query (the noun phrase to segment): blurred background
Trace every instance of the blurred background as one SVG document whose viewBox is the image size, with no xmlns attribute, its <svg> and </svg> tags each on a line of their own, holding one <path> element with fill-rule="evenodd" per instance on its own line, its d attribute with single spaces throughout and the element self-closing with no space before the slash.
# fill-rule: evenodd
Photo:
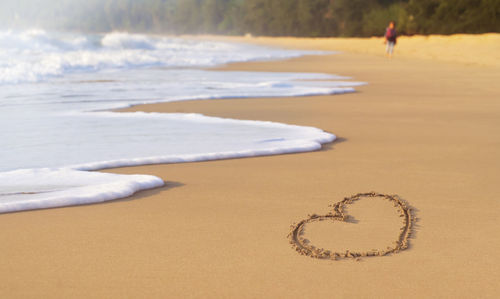
<svg viewBox="0 0 500 299">
<path fill-rule="evenodd" d="M 217 34 L 236 35 L 247 34 L 273 36 L 367 36 L 382 35 L 389 20 L 396 20 L 399 34 L 442 34 L 500 32 L 500 0 L 296 0 L 1 0 L 0 5 L 0 29 L 11 29 L 41 28 L 50 30 L 96 32 L 122 31 L 179 34 Z"/>
</svg>

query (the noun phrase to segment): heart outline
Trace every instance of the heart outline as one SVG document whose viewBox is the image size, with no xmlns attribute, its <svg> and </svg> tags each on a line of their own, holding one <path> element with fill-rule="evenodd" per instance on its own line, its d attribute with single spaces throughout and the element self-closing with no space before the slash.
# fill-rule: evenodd
<svg viewBox="0 0 500 299">
<path fill-rule="evenodd" d="M 297 223 L 291 225 L 291 231 L 288 235 L 289 242 L 298 253 L 312 258 L 323 259 L 338 260 L 350 258 L 359 260 L 362 257 L 367 257 L 384 256 L 404 250 L 408 249 L 409 245 L 409 239 L 412 234 L 413 227 L 416 219 L 412 213 L 413 209 L 403 200 L 397 195 L 390 195 L 373 192 L 367 193 L 359 193 L 349 197 L 346 197 L 341 201 L 329 206 L 333 207 L 332 211 L 325 215 L 321 215 L 313 214 Z M 404 217 L 404 226 L 402 227 L 397 241 L 392 243 L 397 244 L 393 247 L 388 246 L 386 250 L 376 250 L 361 252 L 350 252 L 350 249 L 345 252 L 334 252 L 321 248 L 317 248 L 313 245 L 309 244 L 309 241 L 303 237 L 306 224 L 314 222 L 328 220 L 335 221 L 348 222 L 350 216 L 344 212 L 346 205 L 362 199 L 363 198 L 380 198 L 392 201 L 400 213 L 400 217 Z"/>
</svg>

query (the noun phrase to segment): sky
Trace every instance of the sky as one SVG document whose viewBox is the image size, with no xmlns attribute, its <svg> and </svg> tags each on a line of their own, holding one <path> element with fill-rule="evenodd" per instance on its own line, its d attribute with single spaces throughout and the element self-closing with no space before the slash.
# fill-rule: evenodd
<svg viewBox="0 0 500 299">
<path fill-rule="evenodd" d="M 91 5 L 95 5 L 96 0 L 0 0 L 0 27 L 11 29 L 31 27 L 47 27 L 56 28 L 63 25 L 71 15 L 86 8 Z"/>
</svg>

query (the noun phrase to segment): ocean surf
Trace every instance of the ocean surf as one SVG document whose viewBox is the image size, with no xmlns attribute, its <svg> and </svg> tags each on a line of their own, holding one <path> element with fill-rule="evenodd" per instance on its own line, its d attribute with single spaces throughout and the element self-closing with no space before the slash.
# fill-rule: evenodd
<svg viewBox="0 0 500 299">
<path fill-rule="evenodd" d="M 206 67 L 234 62 L 288 58 L 325 53 L 275 49 L 248 45 L 121 33 L 98 35 L 55 34 L 37 30 L 22 32 L 0 32 L 0 134 L 2 142 L 0 149 L 0 213 L 94 203 L 126 197 L 140 190 L 163 186 L 163 180 L 147 175 L 122 175 L 93 172 L 105 168 L 162 163 L 178 163 L 312 151 L 335 139 L 335 135 L 316 128 L 261 121 L 224 119 L 194 114 L 162 113 L 117 113 L 109 110 L 141 104 L 173 101 L 337 94 L 352 92 L 360 83 L 349 81 L 344 77 L 321 74 L 244 72 L 221 72 L 208 70 Z"/>
</svg>

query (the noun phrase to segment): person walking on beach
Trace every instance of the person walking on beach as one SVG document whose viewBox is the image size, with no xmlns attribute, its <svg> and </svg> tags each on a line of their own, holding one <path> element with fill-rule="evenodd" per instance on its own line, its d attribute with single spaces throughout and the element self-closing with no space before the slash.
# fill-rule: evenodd
<svg viewBox="0 0 500 299">
<path fill-rule="evenodd" d="M 397 35 L 395 27 L 395 22 L 391 21 L 386 29 L 385 36 L 386 51 L 387 57 L 392 58 L 394 47 L 397 41 Z"/>
</svg>

